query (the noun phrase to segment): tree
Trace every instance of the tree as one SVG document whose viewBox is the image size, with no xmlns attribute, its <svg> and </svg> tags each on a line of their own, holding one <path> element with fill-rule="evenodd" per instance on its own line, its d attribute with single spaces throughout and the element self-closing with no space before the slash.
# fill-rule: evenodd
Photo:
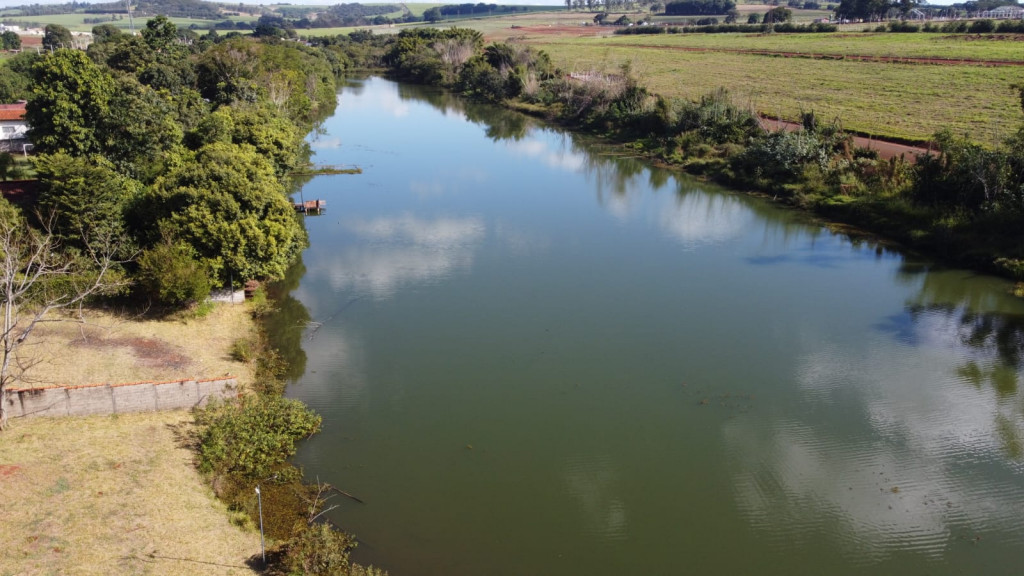
<svg viewBox="0 0 1024 576">
<path fill-rule="evenodd" d="M 128 37 L 124 34 L 123 34 L 119 28 L 109 23 L 105 23 L 92 27 L 93 43 L 99 43 L 113 41 L 117 41 Z"/>
<path fill-rule="evenodd" d="M 138 259 L 138 272 L 135 276 L 143 294 L 160 304 L 172 306 L 179 306 L 192 302 L 199 302 L 209 296 L 211 288 L 207 271 L 203 265 L 195 259 L 192 248 L 183 242 L 164 241 L 141 253 Z"/>
<path fill-rule="evenodd" d="M 0 48 L 7 50 L 20 50 L 22 45 L 21 39 L 19 35 L 12 31 L 4 31 L 0 36 Z"/>
<path fill-rule="evenodd" d="M 842 0 L 836 9 L 836 13 L 842 18 L 853 19 L 859 18 L 864 19 L 869 19 L 884 16 L 894 4 L 891 0 Z"/>
<path fill-rule="evenodd" d="M 183 135 L 173 104 L 166 95 L 140 83 L 130 76 L 125 76 L 116 80 L 116 89 L 110 98 L 107 108 L 96 128 L 96 137 L 100 151 L 119 171 L 134 178 L 147 181 L 157 172 L 171 150 L 182 145 Z"/>
<path fill-rule="evenodd" d="M 64 246 L 86 249 L 91 238 L 106 237 L 119 239 L 122 246 L 128 246 L 123 214 L 130 201 L 141 192 L 141 184 L 118 173 L 112 164 L 103 157 L 72 157 L 62 153 L 36 156 L 34 163 L 40 183 L 39 205 L 42 213 L 50 215 L 49 229 L 54 238 Z"/>
<path fill-rule="evenodd" d="M 161 51 L 166 49 L 176 42 L 177 36 L 177 27 L 163 15 L 160 15 L 147 21 L 145 28 L 141 30 L 142 37 L 146 44 L 154 51 Z"/>
<path fill-rule="evenodd" d="M 762 18 L 761 14 L 757 13 L 752 13 L 748 15 L 747 24 L 759 24 Z"/>
<path fill-rule="evenodd" d="M 29 136 L 39 153 L 63 151 L 75 156 L 99 153 L 103 150 L 97 135 L 97 129 L 108 111 L 108 105 L 115 88 L 114 80 L 107 72 L 96 65 L 80 50 L 61 49 L 45 57 L 33 66 L 33 84 L 32 95 L 26 107 L 26 119 L 30 127 Z"/>
<path fill-rule="evenodd" d="M 792 11 L 787 8 L 778 5 L 777 7 L 773 8 L 766 13 L 763 19 L 764 23 L 781 23 L 790 21 L 792 18 Z"/>
<path fill-rule="evenodd" d="M 432 7 L 424 12 L 423 16 L 424 20 L 434 23 L 444 18 L 439 7 Z"/>
<path fill-rule="evenodd" d="M 44 35 L 42 43 L 44 48 L 50 50 L 56 50 L 60 48 L 72 48 L 74 43 L 71 33 L 68 28 L 55 24 L 48 24 L 44 30 Z"/>
<path fill-rule="evenodd" d="M 187 243 L 194 251 L 199 261 L 209 270 L 216 285 L 226 285 L 230 281 L 240 282 L 260 278 L 282 278 L 288 266 L 306 245 L 305 233 L 275 174 L 272 162 L 258 153 L 253 146 L 215 142 L 196 151 L 194 159 L 180 159 L 174 168 L 154 183 L 152 200 L 158 221 L 147 226 L 151 232 L 156 230 Z"/>
<path fill-rule="evenodd" d="M 124 285 L 115 269 L 119 262 L 114 255 L 121 250 L 114 239 L 97 237 L 81 252 L 63 251 L 54 237 L 48 231 L 31 228 L 15 209 L 0 199 L 0 310 L 2 317 L 0 324 L 0 429 L 4 429 L 7 423 L 6 402 L 7 389 L 16 380 L 24 378 L 24 372 L 36 362 L 19 353 L 33 332 L 41 323 L 57 321 L 52 315 L 59 310 L 75 307 L 95 296 L 112 293 Z"/>
</svg>

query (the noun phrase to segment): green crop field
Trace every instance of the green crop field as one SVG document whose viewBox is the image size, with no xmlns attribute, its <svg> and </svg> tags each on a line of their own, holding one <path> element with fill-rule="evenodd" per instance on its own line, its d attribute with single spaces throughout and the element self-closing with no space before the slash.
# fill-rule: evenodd
<svg viewBox="0 0 1024 576">
<path fill-rule="evenodd" d="M 662 46 L 638 46 L 635 39 L 665 41 L 663 37 L 593 38 L 540 37 L 527 40 L 549 53 L 556 64 L 567 71 L 600 70 L 613 72 L 627 62 L 643 84 L 654 92 L 667 96 L 696 98 L 719 87 L 726 87 L 740 103 L 745 103 L 762 113 L 796 120 L 802 112 L 812 111 L 826 119 L 838 118 L 845 128 L 876 136 L 925 141 L 944 126 L 990 144 L 1003 139 L 1018 127 L 1022 119 L 1019 97 L 1010 86 L 1024 82 L 1024 66 L 993 67 L 974 65 L 934 65 L 789 58 L 719 52 L 690 52 L 667 49 Z M 727 38 L 709 40 L 718 43 Z"/>
<path fill-rule="evenodd" d="M 669 48 L 678 47 L 720 50 L 752 50 L 837 56 L 856 55 L 892 58 L 937 58 L 957 60 L 996 60 L 1024 62 L 1024 38 L 1013 35 L 988 35 L 920 33 L 857 33 L 789 34 L 704 34 L 618 35 L 602 40 L 603 45 L 638 45 Z"/>
</svg>

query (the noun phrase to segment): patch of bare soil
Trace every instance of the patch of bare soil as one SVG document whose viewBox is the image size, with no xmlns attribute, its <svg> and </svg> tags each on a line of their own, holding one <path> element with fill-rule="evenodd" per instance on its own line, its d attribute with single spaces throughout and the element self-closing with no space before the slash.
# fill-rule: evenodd
<svg viewBox="0 0 1024 576">
<path fill-rule="evenodd" d="M 72 346 L 83 348 L 88 348 L 102 352 L 114 348 L 128 348 L 143 366 L 155 368 L 163 368 L 175 370 L 185 370 L 192 364 L 191 360 L 176 347 L 164 341 L 152 338 L 136 337 L 106 338 L 94 338 L 73 341 Z"/>
</svg>

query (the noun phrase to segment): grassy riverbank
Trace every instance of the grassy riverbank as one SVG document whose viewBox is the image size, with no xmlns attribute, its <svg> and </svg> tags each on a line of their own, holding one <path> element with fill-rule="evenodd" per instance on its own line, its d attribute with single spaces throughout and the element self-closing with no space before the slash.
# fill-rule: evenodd
<svg viewBox="0 0 1024 576">
<path fill-rule="evenodd" d="M 225 504 L 217 500 L 195 465 L 195 452 L 189 441 L 196 429 L 192 413 L 182 411 L 73 418 L 16 419 L 0 438 L 0 479 L 8 495 L 0 503 L 0 538 L 12 545 L 0 562 L 0 574 L 252 574 L 246 562 L 259 552 L 259 534 L 245 514 L 229 513 Z M 188 313 L 158 319 L 86 309 L 83 322 L 70 320 L 42 326 L 21 358 L 34 364 L 18 385 L 62 385 L 217 376 L 232 373 L 244 387 L 252 383 L 252 368 L 230 357 L 234 340 L 252 336 L 256 329 L 247 306 L 214 305 L 201 317 Z"/>
<path fill-rule="evenodd" d="M 165 574 L 194 575 L 255 573 L 246 562 L 260 553 L 259 532 L 232 524 L 232 516 L 203 481 L 193 462 L 194 453 L 184 442 L 194 427 L 192 415 L 184 411 L 167 412 L 72 418 L 41 418 L 17 422 L 0 439 L 0 481 L 6 493 L 0 504 L 0 536 L 7 548 L 0 560 L 0 574 L 70 574 L 81 575 L 134 574 Z"/>
</svg>

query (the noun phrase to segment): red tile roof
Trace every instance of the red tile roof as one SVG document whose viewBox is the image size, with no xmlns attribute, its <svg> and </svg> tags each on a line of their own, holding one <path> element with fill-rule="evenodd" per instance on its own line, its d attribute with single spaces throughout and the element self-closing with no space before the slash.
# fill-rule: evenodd
<svg viewBox="0 0 1024 576">
<path fill-rule="evenodd" d="M 25 116 L 25 108 L 26 106 L 24 102 L 12 104 L 0 104 L 0 121 L 23 120 Z"/>
</svg>

